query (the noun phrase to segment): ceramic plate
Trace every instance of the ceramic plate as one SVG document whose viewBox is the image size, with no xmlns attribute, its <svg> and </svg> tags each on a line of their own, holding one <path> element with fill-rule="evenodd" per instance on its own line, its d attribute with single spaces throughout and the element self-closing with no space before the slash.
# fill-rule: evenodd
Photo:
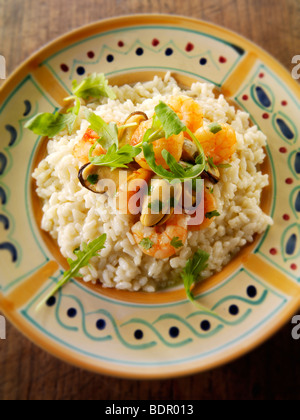
<svg viewBox="0 0 300 420">
<path fill-rule="evenodd" d="M 0 306 L 4 313 L 26 336 L 45 349 L 64 360 L 97 372 L 130 378 L 155 378 L 185 375 L 211 368 L 234 359 L 260 344 L 290 319 L 299 306 L 300 287 L 300 194 L 299 87 L 279 64 L 261 49 L 236 34 L 207 23 L 180 17 L 143 15 L 106 20 L 75 31 L 48 45 L 23 64 L 10 78 L 1 89 L 0 112 L 0 234 Z M 31 173 L 45 151 L 45 144 L 31 132 L 23 129 L 24 123 L 38 112 L 53 112 L 63 106 L 63 98 L 69 95 L 73 78 L 80 80 L 92 72 L 105 72 L 112 82 L 120 84 L 149 80 L 156 74 L 162 75 L 169 69 L 180 84 L 189 86 L 195 79 L 210 82 L 229 99 L 250 114 L 252 120 L 268 136 L 267 159 L 262 169 L 270 175 L 270 187 L 265 190 L 261 207 L 274 218 L 275 224 L 262 236 L 256 237 L 221 273 L 205 281 L 196 291 L 203 304 L 215 310 L 216 317 L 200 311 L 188 301 L 182 289 L 153 294 L 123 292 L 87 286 L 74 279 L 37 313 L 36 304 L 47 294 L 67 266 L 53 240 L 40 230 L 41 208 L 34 191 Z"/>
</svg>

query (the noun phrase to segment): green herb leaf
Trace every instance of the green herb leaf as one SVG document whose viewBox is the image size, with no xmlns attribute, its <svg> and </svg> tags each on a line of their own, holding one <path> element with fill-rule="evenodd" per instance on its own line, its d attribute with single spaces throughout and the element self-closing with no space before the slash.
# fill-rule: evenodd
<svg viewBox="0 0 300 420">
<path fill-rule="evenodd" d="M 113 144 L 108 150 L 106 155 L 102 155 L 93 157 L 92 154 L 94 146 L 90 149 L 89 158 L 91 163 L 97 166 L 104 166 L 114 168 L 127 168 L 127 164 L 131 163 L 137 155 L 141 153 L 141 149 L 134 147 L 130 145 L 126 145 L 122 147 L 118 150 L 116 144 Z M 98 140 L 99 144 L 101 142 Z M 98 143 L 96 141 L 95 145 Z"/>
<path fill-rule="evenodd" d="M 78 276 L 81 268 L 88 266 L 89 262 L 93 257 L 97 256 L 99 251 L 103 249 L 107 238 L 106 234 L 104 234 L 88 244 L 84 243 L 81 245 L 81 249 L 77 248 L 74 252 L 74 255 L 76 255 L 76 260 L 68 259 L 70 269 L 64 273 L 63 277 L 60 280 L 55 287 L 38 306 L 37 309 L 38 309 L 51 297 L 67 283 L 73 278 Z"/>
<path fill-rule="evenodd" d="M 92 174 L 87 177 L 87 181 L 91 184 L 94 185 L 98 182 L 99 178 L 100 177 L 96 174 Z"/>
<path fill-rule="evenodd" d="M 205 216 L 205 218 L 210 219 L 214 218 L 212 217 L 216 217 L 220 216 L 220 213 L 218 211 L 214 210 L 214 211 L 206 213 Z"/>
<path fill-rule="evenodd" d="M 153 247 L 154 243 L 149 239 L 151 238 L 144 238 L 140 243 L 139 245 L 143 247 L 145 250 L 149 250 Z"/>
<path fill-rule="evenodd" d="M 196 305 L 202 310 L 209 313 L 214 314 L 213 312 L 203 306 L 198 304 L 191 290 L 193 285 L 199 283 L 202 279 L 201 274 L 208 266 L 208 261 L 210 257 L 209 254 L 202 250 L 198 250 L 191 259 L 187 262 L 186 266 L 181 275 L 183 280 L 185 289 L 188 297 L 190 301 Z"/>
<path fill-rule="evenodd" d="M 221 131 L 222 131 L 222 126 L 218 123 L 215 122 L 215 123 L 210 124 L 208 127 L 211 133 L 216 134 Z"/>
<path fill-rule="evenodd" d="M 210 155 L 209 157 L 208 155 L 207 160 L 208 165 L 212 167 L 213 168 L 217 168 L 217 165 L 215 165 L 212 157 Z"/>
<path fill-rule="evenodd" d="M 200 143 L 193 133 L 186 126 L 180 119 L 178 116 L 168 105 L 161 101 L 159 105 L 155 107 L 155 115 L 153 121 L 152 128 L 146 131 L 142 144 L 145 158 L 148 164 L 155 173 L 160 176 L 167 179 L 181 179 L 181 180 L 198 177 L 205 169 L 205 155 L 202 147 Z M 189 134 L 199 150 L 199 156 L 197 157 L 195 166 L 187 169 L 182 167 L 167 150 L 163 151 L 162 155 L 171 170 L 171 173 L 163 168 L 163 167 L 156 164 L 153 148 L 150 147 L 149 143 L 162 137 L 169 138 L 173 135 L 177 135 L 185 131 Z"/>
<path fill-rule="evenodd" d="M 46 136 L 52 138 L 67 127 L 70 135 L 73 130 L 76 120 L 80 110 L 80 102 L 77 98 L 76 104 L 73 108 L 69 109 L 66 114 L 54 113 L 56 114 L 46 113 L 42 113 L 38 114 L 31 119 L 25 124 L 25 128 L 27 128 L 36 134 L 40 136 Z"/>
<path fill-rule="evenodd" d="M 165 132 L 164 132 L 162 124 L 158 118 L 157 115 L 154 114 L 153 118 L 152 127 L 147 130 L 143 138 L 143 142 L 141 143 L 148 142 L 150 143 L 165 137 Z"/>
<path fill-rule="evenodd" d="M 118 128 L 116 124 L 112 122 L 108 124 L 99 116 L 94 113 L 90 111 L 86 111 L 86 118 L 90 124 L 90 128 L 94 131 L 99 135 L 100 139 L 99 143 L 107 150 L 114 144 L 118 147 Z"/>
<path fill-rule="evenodd" d="M 232 167 L 232 165 L 228 164 L 221 164 L 217 165 L 218 168 L 222 168 L 227 169 Z"/>
<path fill-rule="evenodd" d="M 165 179 L 172 180 L 177 179 L 183 181 L 187 179 L 195 178 L 199 177 L 205 168 L 205 161 L 200 163 L 201 158 L 196 165 L 184 169 L 168 151 L 162 151 L 162 156 L 166 162 L 170 169 L 170 171 L 164 169 L 161 165 L 157 165 L 155 155 L 152 144 L 145 142 L 142 147 L 143 147 L 144 156 L 148 164 L 153 171 L 158 175 Z"/>
<path fill-rule="evenodd" d="M 184 246 L 183 242 L 178 238 L 180 237 L 174 237 L 171 242 L 171 246 L 172 246 L 176 249 L 182 248 Z"/>
<path fill-rule="evenodd" d="M 108 82 L 105 77 L 104 73 L 94 73 L 86 78 L 79 84 L 75 81 L 73 81 L 73 94 L 79 98 L 87 99 L 92 98 L 98 99 L 102 97 L 107 97 L 111 99 L 115 99 L 117 97 L 111 87 L 109 87 Z"/>
<path fill-rule="evenodd" d="M 168 105 L 161 101 L 159 105 L 155 107 L 155 113 L 160 121 L 163 127 L 165 134 L 165 138 L 167 139 L 171 137 L 173 135 L 179 135 L 181 132 L 186 131 L 186 125 L 180 120 L 178 116 Z"/>
</svg>

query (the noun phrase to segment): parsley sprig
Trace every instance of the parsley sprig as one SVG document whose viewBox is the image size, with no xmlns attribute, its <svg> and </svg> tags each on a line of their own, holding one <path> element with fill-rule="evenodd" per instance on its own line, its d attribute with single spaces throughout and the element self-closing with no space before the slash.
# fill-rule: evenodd
<svg viewBox="0 0 300 420">
<path fill-rule="evenodd" d="M 47 302 L 49 298 L 53 296 L 58 291 L 74 277 L 78 277 L 81 269 L 87 266 L 92 258 L 98 255 L 99 251 L 105 248 L 105 244 L 107 237 L 105 233 L 98 238 L 88 244 L 82 242 L 81 248 L 75 250 L 73 254 L 77 257 L 75 260 L 69 259 L 67 260 L 70 267 L 68 271 L 65 272 L 55 287 L 42 301 L 38 306 L 37 310 L 41 308 L 41 306 Z"/>
<path fill-rule="evenodd" d="M 208 266 L 208 262 L 210 255 L 206 252 L 202 250 L 198 250 L 191 259 L 187 262 L 186 266 L 181 274 L 186 292 L 187 295 L 190 301 L 200 309 L 208 313 L 215 315 L 214 313 L 207 308 L 197 302 L 193 293 L 192 288 L 194 284 L 198 284 L 203 279 L 201 274 Z"/>
<path fill-rule="evenodd" d="M 199 141 L 187 126 L 182 122 L 178 116 L 168 105 L 161 101 L 159 105 L 155 107 L 155 114 L 152 127 L 145 134 L 142 145 L 145 158 L 149 166 L 155 173 L 163 178 L 170 180 L 179 179 L 182 181 L 199 177 L 205 169 L 206 163 L 205 155 L 202 147 Z M 191 166 L 189 165 L 185 168 L 180 164 L 176 160 L 167 150 L 162 150 L 162 156 L 170 170 L 164 169 L 161 165 L 157 165 L 152 142 L 160 138 L 164 137 L 167 139 L 174 135 L 178 135 L 182 132 L 187 132 L 190 136 L 198 148 L 199 154 L 196 160 L 196 165 Z"/>
<path fill-rule="evenodd" d="M 75 96 L 79 98 L 87 99 L 92 98 L 98 99 L 102 97 L 107 97 L 111 99 L 115 99 L 116 97 L 115 93 L 109 85 L 103 73 L 93 73 L 93 74 L 84 79 L 79 85 L 75 79 L 72 84 L 72 91 Z"/>
<path fill-rule="evenodd" d="M 40 136 L 46 136 L 52 138 L 60 132 L 67 128 L 70 135 L 74 128 L 80 109 L 80 100 L 76 99 L 76 104 L 73 108 L 69 109 L 66 114 L 62 114 L 57 112 L 55 114 L 47 113 L 40 113 L 35 116 L 28 121 L 24 126 L 36 134 Z"/>
</svg>

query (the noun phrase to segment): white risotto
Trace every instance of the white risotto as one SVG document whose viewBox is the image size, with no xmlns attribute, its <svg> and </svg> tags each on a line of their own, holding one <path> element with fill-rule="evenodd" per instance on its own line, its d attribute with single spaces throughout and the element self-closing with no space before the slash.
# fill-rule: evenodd
<svg viewBox="0 0 300 420">
<path fill-rule="evenodd" d="M 265 159 L 266 136 L 255 126 L 250 128 L 249 115 L 229 105 L 222 95 L 216 100 L 213 91 L 214 85 L 195 83 L 188 92 L 181 89 L 168 73 L 164 80 L 155 76 L 153 81 L 133 86 L 113 87 L 117 100 L 105 99 L 88 107 L 108 122 L 110 120 L 122 122 L 134 111 L 144 111 L 149 117 L 153 116 L 155 106 L 161 101 L 167 102 L 171 96 L 184 94 L 191 97 L 202 106 L 205 123 L 217 122 L 230 124 L 237 134 L 237 149 L 230 162 L 231 168 L 221 169 L 221 181 L 214 186 L 214 194 L 217 204 L 217 210 L 220 214 L 207 229 L 188 233 L 188 238 L 183 248 L 170 259 L 160 260 L 144 254 L 137 245 L 132 234 L 128 216 L 119 214 L 114 205 L 114 200 L 103 194 L 95 194 L 82 186 L 78 179 L 78 171 L 82 165 L 72 154 L 74 146 L 82 139 L 89 125 L 85 118 L 85 107 L 81 107 L 78 130 L 72 135 L 68 135 L 65 130 L 48 142 L 48 155 L 39 165 L 33 175 L 37 183 L 37 193 L 43 202 L 42 228 L 56 240 L 64 257 L 74 258 L 73 251 L 84 242 L 90 242 L 106 232 L 107 240 L 104 249 L 90 261 L 90 265 L 80 270 L 84 281 L 96 283 L 100 281 L 104 287 L 135 291 L 153 292 L 158 289 L 170 286 L 178 281 L 181 273 L 187 262 L 199 248 L 210 254 L 209 265 L 203 275 L 207 277 L 221 270 L 245 244 L 252 241 L 256 233 L 263 233 L 273 220 L 260 209 L 261 192 L 269 183 L 268 176 L 261 173 L 259 166 Z"/>
</svg>

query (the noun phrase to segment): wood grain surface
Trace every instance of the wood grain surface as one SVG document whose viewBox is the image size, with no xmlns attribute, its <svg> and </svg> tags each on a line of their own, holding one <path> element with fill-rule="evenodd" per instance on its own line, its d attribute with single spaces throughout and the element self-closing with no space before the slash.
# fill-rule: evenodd
<svg viewBox="0 0 300 420">
<path fill-rule="evenodd" d="M 180 379 L 155 381 L 133 381 L 110 378 L 83 371 L 57 360 L 32 344 L 13 327 L 8 324 L 7 341 L 0 341 L 0 400 L 20 399 L 27 400 L 48 399 L 52 400 L 95 399 L 104 400 L 165 399 L 170 400 L 187 399 L 300 399 L 300 341 L 294 341 L 291 336 L 292 325 L 288 325 L 264 345 L 250 354 L 228 365 L 206 373 Z M 292 68 L 291 60 L 294 55 L 300 54 L 300 0 L 8 0 L 0 0 L 0 54 L 6 57 L 8 75 L 12 72 L 23 60 L 46 43 L 68 31 L 100 19 L 127 14 L 142 13 L 160 13 L 179 14 L 202 19 L 224 26 L 241 34 L 255 42 L 274 56 L 288 69 Z"/>
</svg>

